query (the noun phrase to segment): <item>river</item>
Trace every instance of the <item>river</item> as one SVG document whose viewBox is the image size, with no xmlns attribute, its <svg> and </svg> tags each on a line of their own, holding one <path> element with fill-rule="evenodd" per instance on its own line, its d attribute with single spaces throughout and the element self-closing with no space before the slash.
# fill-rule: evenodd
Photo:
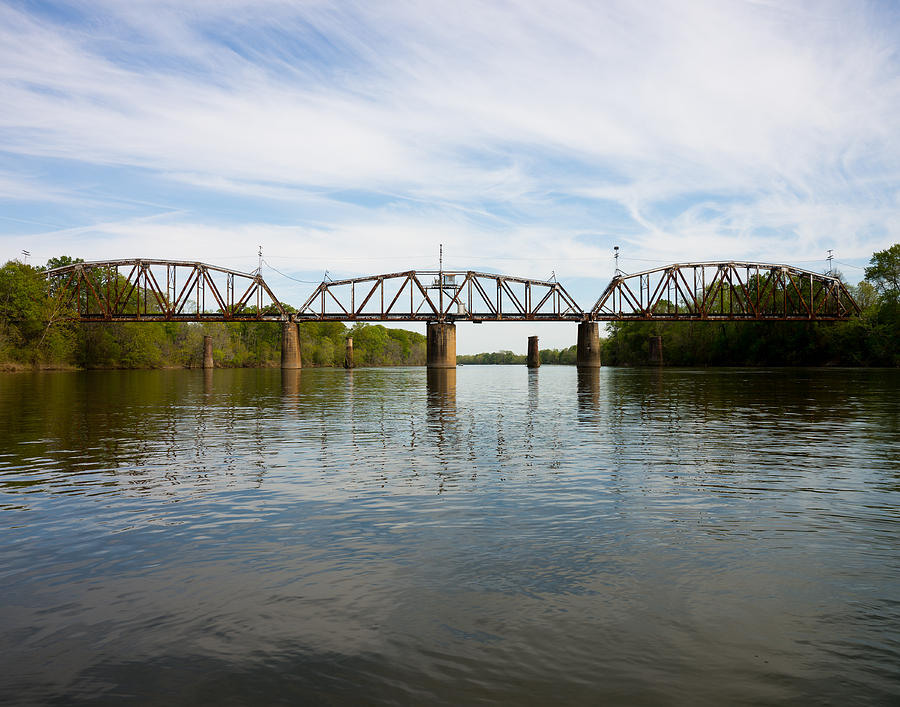
<svg viewBox="0 0 900 707">
<path fill-rule="evenodd" d="M 696 705 L 895 704 L 900 697 L 900 371 L 831 369 L 599 369 L 464 366 L 445 373 L 420 368 L 99 372 L 0 374 L 0 702 L 13 704 L 554 704 Z"/>
</svg>

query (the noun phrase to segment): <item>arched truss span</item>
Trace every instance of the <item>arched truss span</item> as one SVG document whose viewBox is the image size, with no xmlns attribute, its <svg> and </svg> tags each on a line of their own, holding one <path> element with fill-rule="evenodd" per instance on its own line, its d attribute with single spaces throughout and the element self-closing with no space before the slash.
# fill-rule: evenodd
<svg viewBox="0 0 900 707">
<path fill-rule="evenodd" d="M 56 296 L 58 316 L 85 321 L 282 321 L 289 317 L 260 274 L 249 274 L 198 262 L 140 259 L 77 263 L 50 270 L 45 273 L 49 279 L 51 291 Z"/>
<path fill-rule="evenodd" d="M 676 264 L 632 274 L 617 274 L 606 288 L 589 313 L 590 318 L 596 320 L 714 320 L 739 321 L 840 320 L 858 314 L 859 309 L 844 285 L 838 278 L 788 266 L 743 262 L 706 262 Z"/>
<path fill-rule="evenodd" d="M 403 272 L 321 283 L 294 316 L 297 321 L 471 321 L 581 321 L 585 314 L 559 282 L 543 281 L 469 271 L 407 271 Z"/>
</svg>

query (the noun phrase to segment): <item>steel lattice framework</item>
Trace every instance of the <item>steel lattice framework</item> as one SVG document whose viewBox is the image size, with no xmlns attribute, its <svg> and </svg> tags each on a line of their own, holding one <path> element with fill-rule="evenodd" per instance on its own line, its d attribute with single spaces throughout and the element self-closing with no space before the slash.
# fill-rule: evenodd
<svg viewBox="0 0 900 707">
<path fill-rule="evenodd" d="M 860 310 L 839 278 L 787 266 L 744 262 L 706 262 L 676 264 L 632 274 L 617 274 L 594 305 L 588 316 L 593 320 L 712 320 L 745 321 L 841 320 L 858 314 Z"/>
<path fill-rule="evenodd" d="M 51 291 L 56 297 L 58 316 L 85 321 L 286 321 L 289 315 L 259 274 L 249 274 L 197 262 L 141 259 L 77 263 L 46 271 Z"/>
<path fill-rule="evenodd" d="M 323 320 L 354 321 L 528 321 L 581 321 L 585 314 L 560 283 L 553 281 L 542 281 L 469 271 L 407 271 L 395 273 L 321 283 L 293 317 L 296 321 Z"/>
<path fill-rule="evenodd" d="M 259 273 L 244 273 L 198 262 L 134 259 L 71 264 L 45 272 L 57 303 L 57 317 L 86 321 L 424 321 L 618 321 L 622 320 L 713 321 L 829 321 L 847 319 L 861 311 L 840 279 L 790 266 L 744 262 L 715 262 L 675 264 L 632 274 L 617 273 L 590 311 L 584 311 L 560 283 L 469 271 L 408 271 L 321 283 L 296 313 L 288 313 Z"/>
</svg>

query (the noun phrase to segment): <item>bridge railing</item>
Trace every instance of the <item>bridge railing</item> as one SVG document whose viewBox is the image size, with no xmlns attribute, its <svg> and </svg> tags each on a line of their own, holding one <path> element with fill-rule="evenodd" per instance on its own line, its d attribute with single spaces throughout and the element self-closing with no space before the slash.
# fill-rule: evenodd
<svg viewBox="0 0 900 707">
<path fill-rule="evenodd" d="M 244 273 L 199 262 L 139 259 L 76 263 L 47 271 L 51 293 L 55 296 L 57 317 L 88 321 L 285 321 L 289 315 L 259 273 Z"/>
<path fill-rule="evenodd" d="M 520 321 L 579 321 L 584 319 L 584 312 L 560 283 L 469 271 L 407 271 L 343 280 L 322 282 L 292 318 L 298 321 L 312 320 L 365 321 Z"/>
<path fill-rule="evenodd" d="M 680 321 L 685 320 L 771 321 L 817 320 L 822 321 L 847 319 L 861 311 L 844 284 L 838 278 L 784 265 L 743 262 L 706 262 L 675 264 L 631 274 L 616 274 L 589 312 L 592 320 L 627 320 L 631 319 Z"/>
</svg>

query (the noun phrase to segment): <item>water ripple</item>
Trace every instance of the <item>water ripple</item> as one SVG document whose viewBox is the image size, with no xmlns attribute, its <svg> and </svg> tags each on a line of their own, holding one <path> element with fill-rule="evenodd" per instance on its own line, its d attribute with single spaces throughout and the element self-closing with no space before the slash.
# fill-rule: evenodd
<svg viewBox="0 0 900 707">
<path fill-rule="evenodd" d="M 0 700 L 24 702 L 163 702 L 478 703 L 888 703 L 900 690 L 900 545 L 900 372 L 847 370 L 659 370 L 465 367 L 439 376 L 420 369 L 113 372 L 3 375 L 0 387 L 0 483 L 0 649 L 5 655 Z"/>
</svg>

